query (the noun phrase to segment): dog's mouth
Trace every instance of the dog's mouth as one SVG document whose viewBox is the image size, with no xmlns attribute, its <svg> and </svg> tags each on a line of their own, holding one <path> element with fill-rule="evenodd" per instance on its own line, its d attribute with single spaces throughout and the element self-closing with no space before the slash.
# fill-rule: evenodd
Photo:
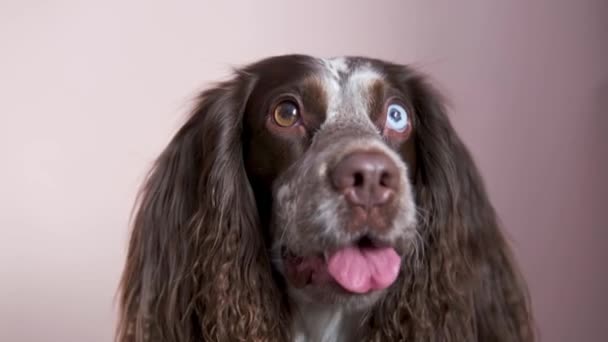
<svg viewBox="0 0 608 342">
<path fill-rule="evenodd" d="M 324 252 L 307 256 L 299 256 L 282 247 L 282 256 L 285 268 L 285 275 L 289 283 L 296 288 L 302 288 L 308 286 L 338 285 L 346 292 L 352 294 L 364 294 L 388 288 L 397 279 L 401 265 L 401 257 L 393 247 L 376 243 L 368 238 L 364 237 L 355 243 L 328 250 Z"/>
</svg>

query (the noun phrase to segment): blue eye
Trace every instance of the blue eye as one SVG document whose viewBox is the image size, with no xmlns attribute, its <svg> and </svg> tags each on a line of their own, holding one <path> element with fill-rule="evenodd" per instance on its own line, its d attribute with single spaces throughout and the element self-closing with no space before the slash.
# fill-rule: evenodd
<svg viewBox="0 0 608 342">
<path fill-rule="evenodd" d="M 401 105 L 393 104 L 388 107 L 387 111 L 387 115 L 386 124 L 390 129 L 400 132 L 404 132 L 407 128 L 409 123 L 407 112 Z"/>
</svg>

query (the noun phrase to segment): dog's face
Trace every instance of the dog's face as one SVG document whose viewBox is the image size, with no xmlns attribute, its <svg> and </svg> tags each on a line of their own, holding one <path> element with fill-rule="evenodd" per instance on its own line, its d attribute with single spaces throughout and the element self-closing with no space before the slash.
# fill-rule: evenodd
<svg viewBox="0 0 608 342">
<path fill-rule="evenodd" d="M 415 170 L 415 112 L 404 85 L 395 79 L 396 66 L 376 60 L 360 58 L 339 58 L 324 60 L 301 56 L 285 56 L 267 60 L 252 67 L 257 80 L 245 108 L 244 149 L 246 169 L 252 185 L 263 225 L 268 228 L 267 238 L 271 247 L 273 265 L 286 281 L 290 296 L 296 300 L 361 307 L 375 302 L 397 278 L 401 269 L 401 260 L 412 252 L 416 235 L 416 213 L 412 181 Z"/>
</svg>

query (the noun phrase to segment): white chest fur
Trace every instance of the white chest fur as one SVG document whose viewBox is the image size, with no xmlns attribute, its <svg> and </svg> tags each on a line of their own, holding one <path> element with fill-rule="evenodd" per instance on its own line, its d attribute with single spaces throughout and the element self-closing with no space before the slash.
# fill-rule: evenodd
<svg viewBox="0 0 608 342">
<path fill-rule="evenodd" d="M 293 314 L 292 329 L 293 342 L 354 342 L 360 340 L 361 328 L 363 317 L 362 312 L 350 312 L 340 307 L 322 306 L 309 305 L 295 305 Z"/>
</svg>

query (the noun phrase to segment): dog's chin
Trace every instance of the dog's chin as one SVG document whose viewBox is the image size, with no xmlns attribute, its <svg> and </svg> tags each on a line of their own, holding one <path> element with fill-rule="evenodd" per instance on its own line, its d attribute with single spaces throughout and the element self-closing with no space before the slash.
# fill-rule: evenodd
<svg viewBox="0 0 608 342">
<path fill-rule="evenodd" d="M 352 293 L 345 290 L 336 283 L 329 283 L 322 285 L 310 285 L 300 288 L 288 285 L 288 292 L 289 298 L 293 301 L 307 305 L 337 306 L 349 311 L 357 311 L 367 309 L 371 307 L 381 299 L 389 289 L 376 290 L 363 294 Z"/>
</svg>

